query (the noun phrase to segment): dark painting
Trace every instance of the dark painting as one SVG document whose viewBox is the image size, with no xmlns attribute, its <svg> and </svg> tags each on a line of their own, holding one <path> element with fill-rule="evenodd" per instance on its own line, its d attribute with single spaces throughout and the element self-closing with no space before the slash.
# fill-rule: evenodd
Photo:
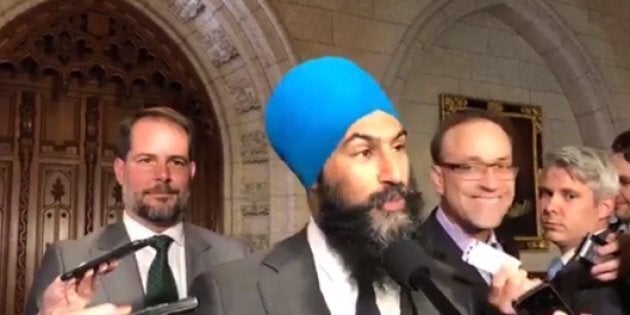
<svg viewBox="0 0 630 315">
<path fill-rule="evenodd" d="M 537 176 L 542 165 L 542 110 L 540 106 L 517 104 L 492 100 L 487 100 L 447 94 L 441 94 L 440 99 L 440 118 L 444 119 L 454 112 L 469 110 L 491 110 L 499 113 L 509 119 L 514 131 L 514 163 L 520 168 L 516 180 L 515 200 L 498 230 L 513 236 L 520 248 L 526 250 L 544 250 L 548 249 L 548 242 L 542 240 L 537 208 Z"/>
</svg>

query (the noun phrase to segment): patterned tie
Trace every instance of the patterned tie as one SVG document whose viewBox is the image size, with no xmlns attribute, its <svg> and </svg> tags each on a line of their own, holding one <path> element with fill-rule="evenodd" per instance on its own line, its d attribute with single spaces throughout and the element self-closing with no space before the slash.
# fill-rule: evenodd
<svg viewBox="0 0 630 315">
<path fill-rule="evenodd" d="M 547 279 L 551 281 L 564 266 L 564 264 L 561 259 L 560 257 L 555 257 L 551 262 L 547 272 Z"/>
<path fill-rule="evenodd" d="M 358 297 L 356 303 L 356 308 L 355 315 L 380 315 L 380 312 L 377 306 L 376 301 L 375 293 L 372 283 L 367 283 L 369 284 L 359 285 L 359 290 Z"/>
<path fill-rule="evenodd" d="M 148 306 L 176 301 L 178 300 L 178 293 L 176 283 L 172 272 L 168 263 L 168 250 L 173 240 L 173 239 L 165 235 L 160 235 L 151 246 L 155 248 L 157 252 L 149 270 L 147 284 L 147 290 L 145 300 L 146 306 Z"/>
</svg>

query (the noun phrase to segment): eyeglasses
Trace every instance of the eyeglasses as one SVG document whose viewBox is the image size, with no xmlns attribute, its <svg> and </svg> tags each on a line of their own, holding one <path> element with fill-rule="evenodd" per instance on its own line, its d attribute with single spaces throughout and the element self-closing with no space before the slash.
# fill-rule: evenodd
<svg viewBox="0 0 630 315">
<path fill-rule="evenodd" d="M 518 172 L 518 167 L 509 164 L 495 163 L 491 164 L 475 163 L 453 163 L 443 162 L 438 165 L 447 168 L 451 170 L 463 179 L 468 180 L 481 180 L 487 172 L 490 167 L 493 171 L 493 174 L 500 180 L 514 180 Z"/>
</svg>

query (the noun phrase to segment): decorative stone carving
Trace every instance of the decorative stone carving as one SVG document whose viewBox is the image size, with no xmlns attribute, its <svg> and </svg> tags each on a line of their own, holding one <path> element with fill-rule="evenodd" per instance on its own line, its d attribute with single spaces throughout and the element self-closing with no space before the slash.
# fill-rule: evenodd
<svg viewBox="0 0 630 315">
<path fill-rule="evenodd" d="M 268 161 L 268 153 L 266 135 L 264 131 L 258 130 L 245 133 L 241 136 L 241 157 L 243 163 L 262 163 Z"/>
<path fill-rule="evenodd" d="M 270 208 L 269 201 L 269 186 L 267 182 L 255 182 L 253 183 L 245 183 L 243 186 L 243 192 L 244 200 L 240 207 L 243 216 L 248 216 L 269 215 Z"/>
<path fill-rule="evenodd" d="M 228 83 L 227 89 L 230 94 L 234 97 L 236 101 L 235 105 L 235 109 L 238 114 L 242 115 L 252 111 L 257 111 L 261 109 L 261 105 L 258 101 L 255 89 L 252 82 L 250 78 L 246 76 L 238 79 L 233 82 Z"/>
<path fill-rule="evenodd" d="M 172 13 L 176 15 L 181 21 L 185 23 L 189 22 L 193 20 L 198 16 L 206 9 L 206 5 L 204 4 L 202 0 L 167 0 L 168 6 Z"/>
<path fill-rule="evenodd" d="M 269 245 L 269 236 L 267 235 L 260 235 L 246 234 L 242 236 L 242 239 L 246 241 L 253 250 L 262 250 L 266 249 Z"/>
<path fill-rule="evenodd" d="M 224 28 L 219 25 L 214 23 L 211 23 L 207 26 L 209 29 L 199 34 L 199 38 L 210 57 L 212 64 L 217 67 L 239 56 L 239 53 L 230 40 Z"/>
</svg>

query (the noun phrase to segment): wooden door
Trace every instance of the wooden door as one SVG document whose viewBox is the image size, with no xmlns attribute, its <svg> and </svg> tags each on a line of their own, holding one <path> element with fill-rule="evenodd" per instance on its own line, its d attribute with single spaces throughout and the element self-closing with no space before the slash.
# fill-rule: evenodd
<svg viewBox="0 0 630 315">
<path fill-rule="evenodd" d="M 192 188 L 191 205 L 186 219 L 219 232 L 221 228 L 223 166 L 220 137 L 215 130 L 215 120 L 208 97 L 203 93 L 197 76 L 178 50 L 159 29 L 132 8 L 116 1 L 60 1 L 45 3 L 18 17 L 1 30 L 0 39 L 0 314 L 21 314 L 34 272 L 48 244 L 61 239 L 76 238 L 119 219 L 123 208 L 121 190 L 115 179 L 112 168 L 118 124 L 125 117 L 142 108 L 160 105 L 172 106 L 193 120 L 197 129 L 194 156 L 200 166 Z"/>
</svg>

